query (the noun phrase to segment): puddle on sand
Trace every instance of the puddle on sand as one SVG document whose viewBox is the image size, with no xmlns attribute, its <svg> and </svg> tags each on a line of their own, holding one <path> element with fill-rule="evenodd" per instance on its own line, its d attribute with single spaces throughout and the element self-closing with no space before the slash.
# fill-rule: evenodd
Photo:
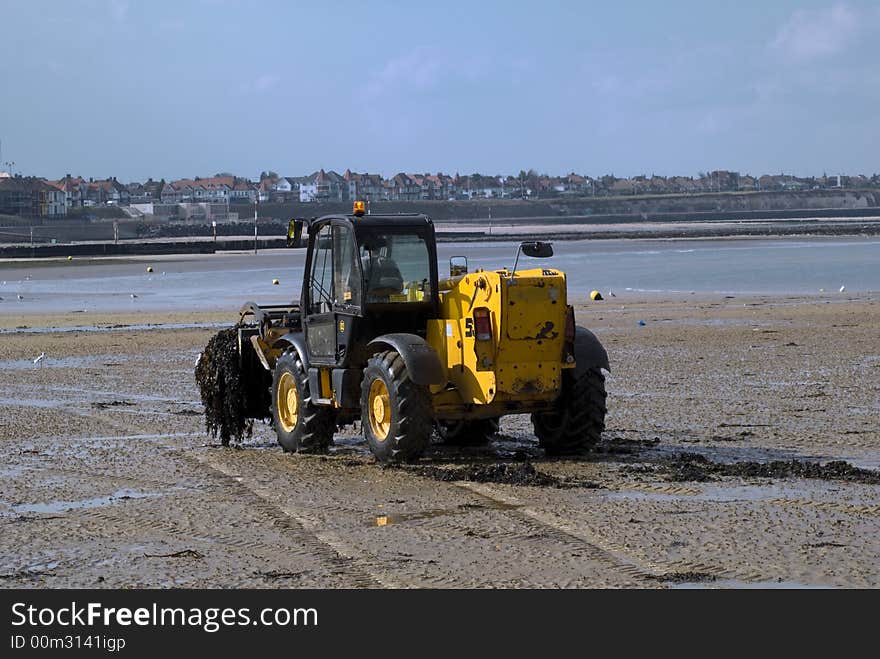
<svg viewBox="0 0 880 659">
<path fill-rule="evenodd" d="M 758 321 L 754 319 L 744 318 L 664 318 L 654 321 L 659 324 L 672 324 L 694 326 L 712 326 L 725 327 L 748 326 L 756 328 L 756 332 L 759 328 L 782 324 L 777 321 Z"/>
<path fill-rule="evenodd" d="M 29 370 L 33 369 L 38 370 L 42 368 L 80 368 L 88 366 L 92 366 L 110 361 L 113 357 L 108 355 L 98 356 L 80 356 L 54 357 L 47 355 L 37 363 L 30 359 L 18 359 L 0 360 L 0 370 Z"/>
<path fill-rule="evenodd" d="M 441 509 L 434 509 L 409 513 L 392 513 L 375 516 L 370 522 L 368 526 L 379 527 L 411 521 L 431 519 L 443 516 L 467 514 L 471 512 L 483 510 L 507 510 L 521 508 L 520 504 L 511 504 L 490 500 L 485 503 L 475 504 L 462 504 L 455 508 Z"/>
<path fill-rule="evenodd" d="M 0 406 L 7 407 L 28 407 L 51 408 L 59 408 L 64 406 L 61 404 L 57 401 L 42 399 L 36 399 L 0 397 Z"/>
<path fill-rule="evenodd" d="M 668 588 L 675 589 L 831 589 L 831 586 L 827 586 L 789 581 L 761 581 L 753 582 L 731 579 L 729 580 L 722 580 L 699 582 L 689 582 L 670 584 Z"/>
<path fill-rule="evenodd" d="M 666 501 L 705 501 L 725 503 L 734 502 L 750 502 L 778 498 L 782 497 L 785 489 L 776 485 L 758 486 L 737 486 L 729 487 L 700 485 L 701 492 L 697 494 L 654 493 L 635 490 L 625 490 L 609 492 L 603 495 L 610 499 L 623 499 L 659 502 Z"/>
<path fill-rule="evenodd" d="M 659 444 L 646 451 L 644 455 L 650 458 L 674 458 L 684 453 L 691 453 L 699 455 L 711 461 L 723 464 L 730 464 L 747 461 L 754 462 L 770 462 L 778 460 L 802 460 L 819 461 L 823 457 L 818 455 L 806 455 L 793 449 L 775 448 L 769 448 L 757 446 L 734 446 L 725 441 L 721 447 L 716 441 L 710 445 L 693 444 L 689 443 L 685 446 L 670 444 Z M 725 426 L 720 428 L 718 432 L 734 430 L 739 431 L 739 427 Z M 664 434 L 659 429 L 656 434 Z"/>
<path fill-rule="evenodd" d="M 32 327 L 24 326 L 12 329 L 0 329 L 0 334 L 27 333 L 37 333 L 41 334 L 50 333 L 83 332 L 130 331 L 139 331 L 173 329 L 201 329 L 224 328 L 229 326 L 229 322 L 207 322 L 203 323 L 176 323 L 154 324 L 138 324 L 103 326 L 87 325 L 55 327 Z"/>
<path fill-rule="evenodd" d="M 729 486 L 703 483 L 694 484 L 701 491 L 695 494 L 651 492 L 625 489 L 602 493 L 609 499 L 630 500 L 652 502 L 680 502 L 685 501 L 719 503 L 779 502 L 785 500 L 800 501 L 831 502 L 840 503 L 844 505 L 869 506 L 877 504 L 873 488 L 869 486 L 856 491 L 851 483 L 812 481 L 808 483 L 792 481 L 755 485 L 733 485 Z M 845 496 L 841 492 L 846 487 Z"/>
<path fill-rule="evenodd" d="M 63 513 L 73 510 L 86 509 L 100 507 L 124 500 L 149 498 L 163 496 L 159 493 L 153 492 L 143 492 L 127 489 L 120 489 L 110 495 L 75 501 L 54 501 L 45 503 L 9 505 L 10 511 L 16 515 L 29 514 L 42 514 Z M 8 516 L 9 513 L 0 513 L 0 516 Z"/>
<path fill-rule="evenodd" d="M 52 571 L 60 565 L 60 561 L 51 561 L 44 563 L 32 564 L 16 569 L 12 566 L 0 566 L 0 572 L 13 572 L 15 576 L 24 578 L 32 576 L 39 576 Z"/>
<path fill-rule="evenodd" d="M 132 441 L 158 441 L 167 439 L 186 438 L 209 438 L 202 432 L 195 433 L 172 433 L 90 437 L 49 437 L 41 440 L 39 452 L 40 456 L 72 455 L 76 457 L 85 457 L 90 455 L 90 451 L 94 449 L 107 449 L 124 448 L 126 443 Z M 82 444 L 96 443 L 97 447 L 89 446 L 83 448 Z M 71 448 L 70 443 L 75 443 L 78 445 Z M 157 450 L 165 450 L 160 446 Z M 33 444 L 29 448 L 34 449 Z"/>
</svg>

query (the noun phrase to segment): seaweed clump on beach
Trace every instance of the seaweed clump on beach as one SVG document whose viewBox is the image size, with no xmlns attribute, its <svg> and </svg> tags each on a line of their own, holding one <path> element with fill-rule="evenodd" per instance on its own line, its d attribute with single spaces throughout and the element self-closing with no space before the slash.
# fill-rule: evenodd
<svg viewBox="0 0 880 659">
<path fill-rule="evenodd" d="M 667 481 L 707 481 L 719 476 L 729 476 L 745 478 L 773 478 L 780 479 L 795 478 L 814 479 L 872 484 L 880 484 L 880 472 L 857 467 L 845 461 L 830 461 L 823 464 L 811 461 L 795 460 L 762 462 L 744 461 L 729 463 L 714 462 L 702 455 L 693 453 L 682 453 L 664 461 L 661 467 L 666 473 Z"/>
<path fill-rule="evenodd" d="M 254 418 L 268 418 L 271 401 L 270 396 L 271 376 L 263 367 L 255 368 L 246 359 L 244 369 L 238 353 L 238 325 L 222 330 L 211 338 L 200 356 L 195 369 L 195 377 L 204 407 L 206 431 L 215 439 L 219 436 L 221 443 L 226 447 L 232 442 L 239 443 L 252 435 Z"/>
</svg>

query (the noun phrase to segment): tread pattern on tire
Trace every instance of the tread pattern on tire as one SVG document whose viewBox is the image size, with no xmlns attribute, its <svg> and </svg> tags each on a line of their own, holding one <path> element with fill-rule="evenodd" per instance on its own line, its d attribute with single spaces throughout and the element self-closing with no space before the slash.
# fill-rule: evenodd
<svg viewBox="0 0 880 659">
<path fill-rule="evenodd" d="M 419 458 L 429 445 L 433 422 L 433 409 L 428 388 L 414 383 L 411 379 L 402 356 L 396 350 L 388 350 L 375 355 L 368 360 L 364 373 L 361 396 L 362 424 L 366 438 L 370 443 L 369 430 L 370 423 L 368 413 L 370 385 L 376 372 L 383 372 L 390 376 L 386 379 L 392 404 L 397 403 L 389 436 L 384 442 L 392 442 L 385 451 L 386 455 L 381 456 L 374 451 L 377 459 L 385 461 L 413 461 Z"/>
<path fill-rule="evenodd" d="M 548 454 L 562 454 L 578 452 L 590 448 L 601 440 L 601 435 L 605 428 L 606 402 L 605 378 L 600 368 L 586 370 L 578 379 L 568 373 L 563 373 L 563 391 L 553 412 L 532 413 L 533 427 L 541 445 Z"/>
<path fill-rule="evenodd" d="M 297 352 L 293 350 L 285 353 L 277 360 L 272 387 L 272 399 L 273 423 L 279 436 L 279 443 L 286 452 L 317 453 L 325 452 L 332 442 L 335 428 L 335 412 L 331 407 L 315 405 L 311 398 L 306 370 Z M 282 431 L 277 415 L 277 399 L 278 375 L 281 369 L 289 366 L 299 386 L 299 392 L 308 394 L 301 399 L 298 426 L 291 432 L 298 440 L 296 449 L 282 443 L 280 435 Z"/>
</svg>

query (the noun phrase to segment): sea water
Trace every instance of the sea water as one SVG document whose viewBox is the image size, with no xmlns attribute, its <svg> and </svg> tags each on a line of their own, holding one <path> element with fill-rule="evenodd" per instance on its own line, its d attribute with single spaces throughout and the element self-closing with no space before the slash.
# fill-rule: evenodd
<svg viewBox="0 0 880 659">
<path fill-rule="evenodd" d="M 566 271 L 571 299 L 583 297 L 594 289 L 607 293 L 658 292 L 740 294 L 803 294 L 838 291 L 843 286 L 847 293 L 880 292 L 880 241 L 876 238 L 842 237 L 838 238 L 792 239 L 592 240 L 554 242 L 554 257 L 536 260 L 520 254 L 518 269 L 545 267 Z M 0 263 L 0 315 L 17 315 L 22 313 L 213 310 L 236 310 L 248 299 L 265 304 L 287 304 L 300 297 L 305 257 L 305 249 L 281 249 L 247 253 L 243 252 L 185 256 L 141 257 L 134 259 L 78 259 L 72 262 L 23 261 Z M 470 270 L 513 267 L 518 244 L 514 242 L 476 243 L 439 243 L 438 252 L 440 276 L 447 275 L 450 256 L 467 256 Z"/>
</svg>

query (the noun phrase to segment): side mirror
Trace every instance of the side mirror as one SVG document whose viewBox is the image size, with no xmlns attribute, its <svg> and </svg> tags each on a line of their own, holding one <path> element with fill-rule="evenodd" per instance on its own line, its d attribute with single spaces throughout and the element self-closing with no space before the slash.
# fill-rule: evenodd
<svg viewBox="0 0 880 659">
<path fill-rule="evenodd" d="M 449 267 L 450 277 L 460 276 L 468 273 L 468 262 L 466 256 L 454 256 L 450 258 Z"/>
<path fill-rule="evenodd" d="M 552 243 L 536 241 L 534 242 L 523 242 L 521 246 L 522 248 L 522 252 L 527 256 L 535 258 L 547 258 L 553 256 Z"/>
<path fill-rule="evenodd" d="M 512 284 L 516 274 L 516 270 L 520 253 L 523 253 L 530 257 L 539 258 L 546 258 L 553 255 L 552 244 L 547 242 L 533 241 L 521 242 L 517 250 L 516 257 L 513 268 L 510 275 Z"/>
</svg>

